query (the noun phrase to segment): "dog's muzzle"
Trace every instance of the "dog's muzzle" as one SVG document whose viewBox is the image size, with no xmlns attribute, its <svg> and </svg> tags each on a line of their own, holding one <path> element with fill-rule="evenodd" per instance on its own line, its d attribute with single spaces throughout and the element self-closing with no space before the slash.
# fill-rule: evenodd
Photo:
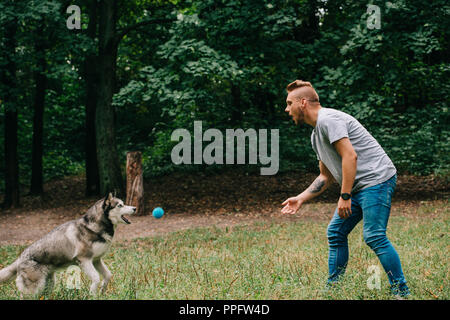
<svg viewBox="0 0 450 320">
<path fill-rule="evenodd" d="M 121 219 L 127 224 L 131 224 L 131 222 L 123 215 L 121 215 Z M 136 213 L 136 207 L 133 207 L 133 212 L 129 214 L 131 215 Z"/>
</svg>

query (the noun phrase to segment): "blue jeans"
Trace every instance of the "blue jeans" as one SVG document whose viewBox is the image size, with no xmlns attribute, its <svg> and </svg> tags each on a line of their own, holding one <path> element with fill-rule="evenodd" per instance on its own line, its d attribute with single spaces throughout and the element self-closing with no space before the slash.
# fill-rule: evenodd
<svg viewBox="0 0 450 320">
<path fill-rule="evenodd" d="M 327 234 L 329 246 L 329 273 L 328 284 L 338 281 L 340 276 L 345 272 L 348 260 L 348 244 L 347 237 L 359 221 L 363 220 L 363 237 L 366 244 L 375 252 L 388 276 L 391 287 L 391 291 L 395 294 L 408 295 L 409 292 L 403 272 L 398 254 L 386 236 L 386 229 L 390 213 L 391 203 L 391 199 L 395 189 L 397 178 L 396 174 L 388 180 L 375 186 L 366 188 L 353 194 L 351 206 L 352 214 L 346 219 L 341 218 L 336 210 L 327 230 Z"/>
</svg>

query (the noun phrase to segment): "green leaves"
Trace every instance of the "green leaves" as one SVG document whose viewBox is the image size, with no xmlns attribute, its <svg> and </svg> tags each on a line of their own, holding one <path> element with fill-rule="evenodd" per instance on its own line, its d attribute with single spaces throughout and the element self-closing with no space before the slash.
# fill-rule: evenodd
<svg viewBox="0 0 450 320">
<path fill-rule="evenodd" d="M 142 26 L 127 34 L 121 42 L 117 59 L 117 86 L 113 101 L 117 114 L 117 139 L 121 153 L 132 148 L 143 150 L 147 174 L 168 172 L 175 169 L 170 160 L 170 133 L 177 128 L 192 128 L 193 120 L 202 120 L 205 128 L 280 128 L 280 167 L 285 170 L 296 169 L 315 170 L 317 162 L 309 144 L 310 127 L 294 127 L 284 113 L 287 84 L 295 79 L 310 80 L 318 92 L 323 106 L 340 109 L 353 115 L 377 138 L 402 172 L 425 174 L 437 171 L 444 172 L 449 167 L 448 136 L 448 111 L 450 67 L 448 57 L 450 21 L 448 4 L 443 0 L 428 2 L 413 0 L 407 1 L 373 2 L 380 7 L 381 29 L 367 28 L 367 3 L 343 0 L 331 1 L 289 0 L 208 0 L 166 1 L 141 0 L 122 3 L 119 7 L 118 29 L 123 30 L 140 22 L 159 17 L 178 17 L 174 22 Z M 0 98 L 10 91 L 17 99 L 17 108 L 22 113 L 19 131 L 23 173 L 28 169 L 32 114 L 30 108 L 34 91 L 32 75 L 37 66 L 34 42 L 38 36 L 48 45 L 45 54 L 50 89 L 47 95 L 45 130 L 46 155 L 62 154 L 61 165 L 83 161 L 83 146 L 73 138 L 83 127 L 85 91 L 82 69 L 85 58 L 95 53 L 98 40 L 87 36 L 85 30 L 74 32 L 65 27 L 66 14 L 59 1 L 22 1 L 0 1 L 0 69 L 5 70 L 12 60 L 17 65 L 18 89 L 0 84 Z M 5 27 L 16 20 L 18 26 L 14 56 L 7 56 Z M 82 9 L 82 26 L 86 27 L 90 9 L 85 5 Z M 2 111 L 9 104 L 1 102 Z M 55 172 L 64 172 L 62 167 Z"/>
</svg>

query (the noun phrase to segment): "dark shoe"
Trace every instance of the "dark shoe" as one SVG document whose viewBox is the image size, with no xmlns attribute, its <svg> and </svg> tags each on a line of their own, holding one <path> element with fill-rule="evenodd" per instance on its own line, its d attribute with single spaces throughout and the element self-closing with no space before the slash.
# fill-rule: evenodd
<svg viewBox="0 0 450 320">
<path fill-rule="evenodd" d="M 407 286 L 405 282 L 404 284 L 394 285 L 392 285 L 390 289 L 395 299 L 400 300 L 406 300 L 410 296 L 410 292 L 408 287 Z"/>
</svg>

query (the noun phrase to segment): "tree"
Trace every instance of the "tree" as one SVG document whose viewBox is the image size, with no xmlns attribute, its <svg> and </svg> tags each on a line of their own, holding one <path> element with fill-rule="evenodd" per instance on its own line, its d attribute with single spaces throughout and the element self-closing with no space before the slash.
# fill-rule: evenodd
<svg viewBox="0 0 450 320">
<path fill-rule="evenodd" d="M 46 74 L 47 68 L 47 64 L 45 55 L 47 47 L 47 40 L 41 33 L 34 35 L 34 48 L 36 56 L 36 65 L 34 73 L 35 88 L 34 106 L 33 129 L 32 154 L 32 173 L 30 189 L 30 194 L 35 195 L 42 195 L 43 191 L 43 137 L 44 123 L 43 123 L 45 103 L 45 98 L 47 86 L 47 78 Z"/>
<path fill-rule="evenodd" d="M 0 78 L 4 100 L 2 102 L 5 106 L 5 138 L 4 142 L 5 156 L 5 195 L 3 208 L 18 207 L 20 204 L 19 181 L 18 156 L 17 148 L 18 148 L 17 138 L 18 124 L 18 108 L 16 86 L 16 64 L 14 60 L 16 45 L 17 19 L 10 16 L 2 18 L 5 19 L 5 37 L 3 43 L 3 57 L 2 62 L 3 66 L 0 70 Z"/>
<path fill-rule="evenodd" d="M 153 18 L 147 19 L 117 30 L 118 12 L 118 6 L 117 1 L 111 0 L 101 0 L 99 6 L 98 40 L 99 38 L 98 48 L 97 73 L 99 81 L 98 86 L 98 97 L 96 111 L 96 133 L 97 155 L 100 183 L 100 191 L 103 195 L 112 190 L 117 190 L 120 194 L 124 194 L 124 189 L 123 180 L 119 163 L 116 143 L 114 114 L 115 114 L 112 104 L 112 100 L 116 87 L 116 74 L 117 54 L 119 43 L 126 34 L 136 29 L 150 24 L 165 23 L 173 21 L 175 19 L 161 18 L 163 19 Z"/>
<path fill-rule="evenodd" d="M 98 195 L 100 191 L 99 173 L 98 166 L 97 153 L 95 120 L 96 111 L 98 100 L 98 90 L 97 85 L 99 77 L 97 67 L 96 67 L 98 59 L 96 52 L 90 48 L 84 62 L 84 72 L 86 96 L 85 101 L 85 127 L 86 131 L 85 146 L 85 162 L 86 184 L 86 196 Z M 98 21 L 98 1 L 89 1 L 88 6 L 89 18 L 89 22 L 87 30 L 87 35 L 94 44 L 97 33 Z"/>
</svg>

